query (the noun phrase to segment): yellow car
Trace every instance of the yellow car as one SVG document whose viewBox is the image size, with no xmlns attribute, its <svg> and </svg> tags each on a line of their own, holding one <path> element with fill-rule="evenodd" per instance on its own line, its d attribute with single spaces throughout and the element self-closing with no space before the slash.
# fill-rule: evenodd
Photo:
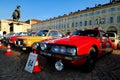
<svg viewBox="0 0 120 80">
<path fill-rule="evenodd" d="M 26 50 L 31 49 L 32 45 L 36 42 L 43 41 L 44 40 L 55 39 L 63 37 L 65 35 L 63 33 L 57 30 L 41 30 L 37 32 L 35 36 L 30 36 L 22 37 L 18 37 L 15 43 L 16 46 L 22 48 L 22 50 Z"/>
</svg>

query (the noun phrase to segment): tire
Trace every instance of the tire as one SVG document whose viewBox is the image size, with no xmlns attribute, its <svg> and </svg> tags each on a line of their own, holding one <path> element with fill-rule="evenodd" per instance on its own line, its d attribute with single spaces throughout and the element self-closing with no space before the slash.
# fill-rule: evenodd
<svg viewBox="0 0 120 80">
<path fill-rule="evenodd" d="M 87 57 L 87 60 L 83 67 L 83 70 L 86 72 L 91 72 L 95 67 L 95 65 L 97 57 L 97 53 L 95 48 L 91 47 L 91 48 Z"/>
<path fill-rule="evenodd" d="M 120 49 L 120 43 L 118 43 L 118 47 L 116 48 Z"/>
</svg>

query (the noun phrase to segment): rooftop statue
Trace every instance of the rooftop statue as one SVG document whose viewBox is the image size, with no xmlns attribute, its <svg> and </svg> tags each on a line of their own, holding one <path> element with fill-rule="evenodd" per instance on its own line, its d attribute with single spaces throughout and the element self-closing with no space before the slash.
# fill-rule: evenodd
<svg viewBox="0 0 120 80">
<path fill-rule="evenodd" d="M 12 15 L 13 21 L 18 21 L 20 18 L 20 6 L 17 6 Z"/>
</svg>

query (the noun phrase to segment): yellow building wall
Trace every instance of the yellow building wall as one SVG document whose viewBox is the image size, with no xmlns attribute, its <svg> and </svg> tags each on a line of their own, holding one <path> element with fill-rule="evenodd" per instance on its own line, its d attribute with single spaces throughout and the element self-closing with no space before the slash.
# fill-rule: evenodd
<svg viewBox="0 0 120 80">
<path fill-rule="evenodd" d="M 6 34 L 10 33 L 10 25 L 9 24 L 13 23 L 13 32 L 16 32 L 14 33 L 19 32 L 29 32 L 27 31 L 31 29 L 31 24 L 23 23 L 19 22 L 19 25 L 17 21 L 17 23 L 12 21 L 4 20 L 0 20 L 1 25 L 0 23 L 1 29 L 0 31 L 2 32 L 5 31 L 8 33 Z"/>
</svg>

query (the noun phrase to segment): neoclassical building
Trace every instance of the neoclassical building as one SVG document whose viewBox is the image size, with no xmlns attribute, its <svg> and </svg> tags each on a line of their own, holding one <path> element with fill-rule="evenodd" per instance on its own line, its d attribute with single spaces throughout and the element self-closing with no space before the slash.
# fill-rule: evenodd
<svg viewBox="0 0 120 80">
<path fill-rule="evenodd" d="M 65 14 L 61 16 L 55 17 L 45 20 L 44 20 L 39 23 L 32 25 L 32 30 L 37 31 L 41 29 L 56 29 L 61 30 L 65 32 L 69 31 L 73 31 L 77 29 L 91 28 L 95 28 L 96 27 L 101 26 L 104 31 L 113 31 L 119 34 L 120 32 L 120 0 L 110 0 L 110 2 L 105 4 L 99 4 L 94 6 L 96 7 L 87 7 L 87 8 L 83 10 L 79 10 L 74 12 L 70 12 L 69 14 Z M 100 23 L 99 25 L 97 24 Z"/>
<path fill-rule="evenodd" d="M 41 21 L 39 20 L 33 19 L 25 21 L 26 22 L 18 21 L 20 22 L 16 22 L 10 19 L 6 20 L 0 20 L 0 35 L 4 35 L 2 33 L 5 31 L 7 34 L 13 32 L 17 33 L 18 32 L 27 32 L 31 31 L 31 25 L 34 24 L 38 23 Z"/>
</svg>

